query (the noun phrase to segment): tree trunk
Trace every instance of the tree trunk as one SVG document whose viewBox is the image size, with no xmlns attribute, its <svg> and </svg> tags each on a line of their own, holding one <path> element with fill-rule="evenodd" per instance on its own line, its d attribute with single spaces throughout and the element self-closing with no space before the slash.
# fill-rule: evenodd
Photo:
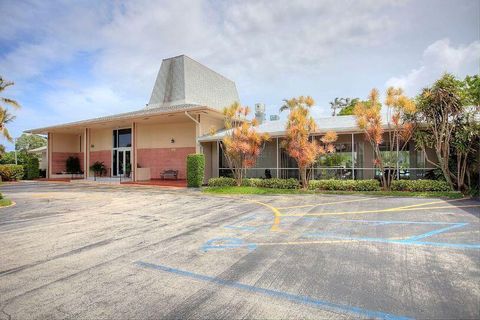
<svg viewBox="0 0 480 320">
<path fill-rule="evenodd" d="M 308 189 L 307 169 L 306 167 L 305 167 L 300 167 L 299 169 L 300 175 L 300 179 L 302 187 L 304 190 Z"/>
<path fill-rule="evenodd" d="M 453 189 L 455 189 L 455 186 L 451 178 L 451 174 L 449 169 L 448 166 L 448 159 L 444 159 L 437 148 L 436 153 L 438 161 L 439 161 L 440 167 L 445 178 L 447 182 L 451 187 Z"/>
</svg>

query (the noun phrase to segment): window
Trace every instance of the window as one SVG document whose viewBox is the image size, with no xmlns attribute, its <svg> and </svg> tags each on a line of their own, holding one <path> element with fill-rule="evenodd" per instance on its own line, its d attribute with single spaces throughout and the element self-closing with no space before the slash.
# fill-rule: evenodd
<svg viewBox="0 0 480 320">
<path fill-rule="evenodd" d="M 127 147 L 131 147 L 131 129 L 130 128 L 126 129 L 113 130 L 113 148 Z"/>
</svg>

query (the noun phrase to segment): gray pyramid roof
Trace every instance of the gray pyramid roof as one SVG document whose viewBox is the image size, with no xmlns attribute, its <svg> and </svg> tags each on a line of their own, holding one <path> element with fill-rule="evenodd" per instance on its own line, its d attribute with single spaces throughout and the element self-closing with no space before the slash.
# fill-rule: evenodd
<svg viewBox="0 0 480 320">
<path fill-rule="evenodd" d="M 159 70 L 149 103 L 146 108 L 169 108 L 182 105 L 187 105 L 206 106 L 221 111 L 225 107 L 230 105 L 234 102 L 239 100 L 238 93 L 234 82 L 228 79 L 185 55 L 181 55 L 173 58 L 164 59 Z"/>
</svg>

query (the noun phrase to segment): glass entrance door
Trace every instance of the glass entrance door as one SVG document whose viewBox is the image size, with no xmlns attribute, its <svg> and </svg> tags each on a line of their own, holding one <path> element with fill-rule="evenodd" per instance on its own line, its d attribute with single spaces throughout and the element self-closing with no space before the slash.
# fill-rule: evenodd
<svg viewBox="0 0 480 320">
<path fill-rule="evenodd" d="M 130 174 L 131 168 L 131 149 L 127 148 L 129 149 L 117 149 L 113 151 L 113 175 L 116 176 L 127 176 L 127 178 Z"/>
<path fill-rule="evenodd" d="M 129 177 L 131 170 L 131 140 L 132 136 L 131 132 L 131 128 L 126 128 L 122 129 L 117 129 L 113 130 L 112 170 L 112 176 L 124 176 Z"/>
</svg>

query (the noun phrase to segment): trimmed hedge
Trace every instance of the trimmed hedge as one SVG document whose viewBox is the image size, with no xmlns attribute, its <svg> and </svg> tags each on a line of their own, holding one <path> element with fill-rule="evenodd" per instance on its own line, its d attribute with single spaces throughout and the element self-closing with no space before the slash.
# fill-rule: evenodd
<svg viewBox="0 0 480 320">
<path fill-rule="evenodd" d="M 328 180 L 311 180 L 309 184 L 309 190 L 323 190 L 346 191 L 378 191 L 381 189 L 379 180 L 337 180 L 332 179 Z"/>
<path fill-rule="evenodd" d="M 187 157 L 187 183 L 188 187 L 199 187 L 203 184 L 205 167 L 205 158 L 203 154 L 189 154 Z"/>
<path fill-rule="evenodd" d="M 340 191 L 381 191 L 381 185 L 379 181 L 374 179 L 368 180 L 339 180 L 332 179 L 328 180 L 311 180 L 309 184 L 309 190 Z M 431 180 L 394 180 L 391 187 L 392 192 L 393 191 L 427 192 L 431 191 L 435 192 L 452 191 L 450 187 L 445 181 Z M 242 186 L 248 186 L 265 188 L 288 189 L 295 189 L 299 188 L 299 182 L 295 179 L 280 179 L 276 178 L 268 179 L 262 179 L 252 178 L 243 180 Z M 208 187 L 227 187 L 236 186 L 234 178 L 221 177 L 219 178 L 211 178 L 208 182 Z"/>
<path fill-rule="evenodd" d="M 298 180 L 292 178 L 290 179 L 278 179 L 280 178 L 264 179 L 253 178 L 249 179 L 247 178 L 243 180 L 242 186 L 246 186 L 266 188 L 285 189 L 295 189 L 299 187 L 299 183 Z M 209 179 L 208 184 L 209 187 L 225 187 L 236 186 L 235 179 L 226 177 L 220 177 L 218 178 L 213 178 Z"/>
<path fill-rule="evenodd" d="M 17 181 L 24 177 L 24 169 L 22 165 L 8 164 L 4 164 L 6 165 L 0 165 L 0 176 L 3 182 L 4 181 Z"/>
<path fill-rule="evenodd" d="M 270 178 L 272 179 L 261 179 L 255 178 L 257 179 L 246 179 L 245 181 L 245 185 L 264 188 L 285 189 L 296 189 L 299 187 L 299 183 L 297 179 L 289 178 L 291 179 Z"/>
<path fill-rule="evenodd" d="M 38 179 L 39 177 L 40 172 L 39 171 L 39 161 L 37 157 L 31 157 L 27 160 L 25 168 L 25 178 L 29 180 Z"/>
<path fill-rule="evenodd" d="M 406 191 L 421 192 L 436 191 L 440 192 L 445 191 L 452 191 L 451 187 L 446 181 L 434 180 L 392 180 L 391 191 Z"/>
<path fill-rule="evenodd" d="M 235 179 L 227 177 L 220 177 L 216 178 L 210 178 L 208 181 L 208 186 L 211 187 L 219 187 L 236 186 L 236 184 Z"/>
</svg>

